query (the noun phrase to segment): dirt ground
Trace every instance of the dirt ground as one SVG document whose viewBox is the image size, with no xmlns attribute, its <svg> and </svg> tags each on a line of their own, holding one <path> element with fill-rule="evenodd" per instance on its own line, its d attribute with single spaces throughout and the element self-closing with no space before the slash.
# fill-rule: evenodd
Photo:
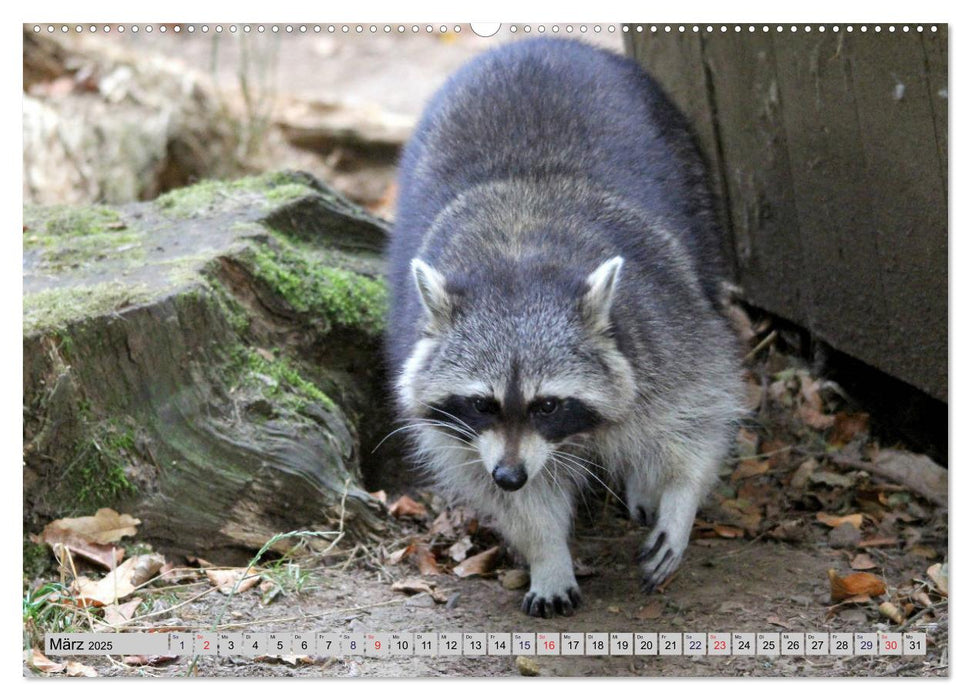
<svg viewBox="0 0 971 700">
<path fill-rule="evenodd" d="M 880 617 L 875 605 L 832 606 L 826 571 L 847 568 L 847 554 L 819 542 L 797 545 L 763 540 L 701 539 L 691 543 L 683 566 L 661 594 L 642 595 L 633 558 L 642 534 L 613 508 L 606 515 L 581 526 L 576 535 L 573 553 L 585 565 L 581 585 L 585 602 L 573 617 L 542 620 L 527 617 L 518 610 L 524 590 L 506 590 L 497 576 L 462 578 L 449 574 L 424 577 L 448 603 L 437 603 L 425 592 L 412 596 L 392 590 L 389 573 L 397 579 L 418 576 L 410 563 L 375 567 L 365 562 L 347 567 L 335 564 L 313 570 L 305 593 L 287 593 L 265 606 L 254 589 L 233 598 L 219 630 L 259 632 L 327 631 L 332 632 L 645 632 L 827 632 L 924 631 L 927 635 L 926 657 L 609 657 L 533 657 L 538 675 L 551 677 L 678 676 L 875 677 L 948 675 L 948 628 L 946 608 L 897 626 Z M 483 677 L 520 676 L 515 657 L 396 657 L 383 659 L 350 656 L 337 658 L 315 657 L 199 657 L 194 674 L 205 677 Z M 162 629 L 209 629 L 222 611 L 226 598 L 210 587 L 208 594 L 155 623 Z M 185 656 L 147 666 L 128 665 L 103 657 L 78 658 L 102 676 L 173 677 L 187 674 L 193 659 Z M 892 582 L 921 576 L 928 563 L 920 556 L 882 550 L 874 553 L 882 577 Z M 187 587 L 181 599 L 197 594 L 205 583 Z"/>
</svg>

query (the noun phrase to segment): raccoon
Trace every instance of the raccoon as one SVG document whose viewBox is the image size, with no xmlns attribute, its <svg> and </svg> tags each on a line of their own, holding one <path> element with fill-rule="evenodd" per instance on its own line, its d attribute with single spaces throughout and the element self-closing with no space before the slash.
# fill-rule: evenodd
<svg viewBox="0 0 971 700">
<path fill-rule="evenodd" d="M 733 425 L 740 413 L 740 379 L 734 338 L 718 308 L 722 280 L 721 237 L 704 165 L 684 120 L 651 78 L 630 60 L 575 41 L 545 38 L 516 42 L 482 54 L 458 70 L 431 99 L 401 157 L 397 210 L 389 247 L 392 300 L 386 341 L 397 406 L 413 440 L 417 460 L 448 497 L 470 504 L 490 521 L 529 564 L 531 586 L 521 605 L 530 616 L 570 615 L 581 602 L 569 547 L 576 498 L 592 482 L 621 485 L 631 516 L 650 528 L 638 557 L 645 591 L 651 592 L 677 569 L 685 550 L 696 511 L 732 441 Z"/>
</svg>

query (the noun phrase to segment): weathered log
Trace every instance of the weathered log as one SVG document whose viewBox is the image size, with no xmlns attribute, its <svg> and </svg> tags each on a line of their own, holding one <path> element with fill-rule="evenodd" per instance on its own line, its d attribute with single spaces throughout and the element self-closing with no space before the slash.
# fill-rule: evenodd
<svg viewBox="0 0 971 700">
<path fill-rule="evenodd" d="M 297 528 L 333 530 L 342 516 L 350 535 L 363 535 L 385 527 L 379 504 L 363 490 L 361 434 L 372 444 L 377 426 L 384 426 L 380 346 L 385 300 L 379 251 L 385 227 L 307 175 L 285 173 L 228 183 L 204 183 L 165 195 L 154 202 L 111 208 L 29 208 L 25 213 L 24 318 L 24 532 L 36 531 L 51 518 L 90 512 L 107 505 L 142 519 L 139 536 L 168 551 L 227 561 L 244 558 L 276 533 Z"/>
</svg>

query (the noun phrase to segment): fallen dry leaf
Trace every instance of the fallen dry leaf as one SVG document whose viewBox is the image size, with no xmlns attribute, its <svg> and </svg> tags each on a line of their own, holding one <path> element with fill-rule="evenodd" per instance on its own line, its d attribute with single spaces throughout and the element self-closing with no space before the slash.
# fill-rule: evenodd
<svg viewBox="0 0 971 700">
<path fill-rule="evenodd" d="M 741 462 L 731 475 L 731 481 L 733 482 L 764 474 L 769 470 L 770 464 L 768 460 L 746 459 Z"/>
<path fill-rule="evenodd" d="M 499 547 L 495 546 L 480 553 L 466 559 L 453 568 L 453 573 L 462 578 L 474 575 L 481 575 L 489 573 L 493 570 L 498 559 Z"/>
<path fill-rule="evenodd" d="M 98 677 L 97 671 L 93 668 L 76 661 L 69 661 L 66 665 L 66 675 L 70 677 Z"/>
<path fill-rule="evenodd" d="M 867 553 L 858 553 L 853 559 L 850 564 L 851 568 L 858 570 L 866 570 L 875 568 L 878 566 Z"/>
<path fill-rule="evenodd" d="M 47 525 L 42 535 L 31 539 L 40 542 L 45 542 L 51 546 L 59 560 L 58 548 L 64 548 L 76 555 L 105 569 L 110 570 L 120 564 L 124 558 L 124 548 L 117 545 L 108 544 L 102 545 L 90 542 L 82 536 L 71 530 L 57 528 Z"/>
<path fill-rule="evenodd" d="M 769 615 L 766 619 L 767 623 L 782 627 L 782 628 L 792 630 L 792 625 L 775 615 Z"/>
<path fill-rule="evenodd" d="M 161 554 L 153 553 L 139 556 L 132 571 L 131 580 L 132 584 L 137 587 L 147 582 L 159 572 L 165 563 L 165 559 Z"/>
<path fill-rule="evenodd" d="M 896 546 L 898 544 L 898 540 L 893 537 L 875 537 L 869 539 L 860 541 L 857 545 L 857 547 L 862 549 L 866 548 L 875 547 Z"/>
<path fill-rule="evenodd" d="M 52 541 L 48 538 L 50 532 L 66 531 L 71 532 L 91 543 L 104 545 L 119 541 L 123 536 L 134 536 L 136 532 L 136 527 L 141 521 L 129 515 L 121 515 L 109 508 L 102 508 L 97 511 L 95 515 L 76 518 L 65 518 L 54 521 L 47 526 L 41 536 L 44 541 Z"/>
<path fill-rule="evenodd" d="M 419 520 L 424 519 L 427 514 L 427 510 L 424 505 L 415 501 L 405 494 L 389 506 L 389 511 L 392 516 L 396 518 L 407 518 Z"/>
<path fill-rule="evenodd" d="M 31 652 L 28 663 L 32 668 L 45 673 L 60 673 L 65 669 L 65 665 L 60 663 L 54 662 L 47 657 L 39 650 L 35 648 Z"/>
<path fill-rule="evenodd" d="M 115 627 L 122 626 L 129 622 L 134 615 L 135 611 L 142 601 L 141 598 L 135 597 L 123 604 L 115 604 L 107 605 L 104 609 L 104 621 L 109 625 Z"/>
<path fill-rule="evenodd" d="M 931 580 L 939 593 L 944 596 L 948 596 L 948 568 L 946 563 L 936 563 L 927 569 L 927 575 Z"/>
<path fill-rule="evenodd" d="M 119 601 L 130 595 L 140 584 L 133 583 L 133 576 L 136 570 L 144 571 L 145 559 L 154 559 L 158 563 L 158 555 L 138 555 L 125 561 L 113 571 L 109 572 L 101 579 L 97 581 L 93 581 L 84 577 L 78 577 L 72 586 L 79 604 L 86 606 L 92 605 L 102 607 Z"/>
<path fill-rule="evenodd" d="M 904 616 L 897 606 L 888 601 L 884 601 L 877 607 L 880 613 L 897 624 L 902 624 L 904 620 Z"/>
<path fill-rule="evenodd" d="M 810 475 L 819 468 L 819 463 L 814 459 L 810 458 L 799 465 L 799 467 L 794 471 L 789 480 L 789 486 L 793 489 L 800 490 L 804 488 L 809 481 Z"/>
<path fill-rule="evenodd" d="M 389 554 L 385 559 L 385 563 L 392 565 L 398 564 L 404 557 L 413 553 L 415 549 L 415 544 L 410 544 Z"/>
<path fill-rule="evenodd" d="M 448 553 L 454 562 L 460 562 L 467 558 L 469 550 L 473 547 L 470 537 L 467 535 L 456 542 L 449 548 Z"/>
<path fill-rule="evenodd" d="M 829 438 L 830 443 L 840 447 L 850 442 L 860 434 L 867 430 L 869 423 L 869 415 L 865 413 L 850 413 L 840 412 L 835 415 L 831 432 Z"/>
<path fill-rule="evenodd" d="M 392 583 L 392 590 L 402 592 L 411 595 L 424 592 L 430 594 L 432 593 L 434 586 L 430 582 L 414 578 L 408 578 Z"/>
<path fill-rule="evenodd" d="M 663 606 L 657 599 L 640 608 L 634 615 L 635 619 L 642 620 L 650 620 L 659 618 L 663 611 Z"/>
<path fill-rule="evenodd" d="M 727 525 L 715 524 L 713 526 L 714 532 L 721 538 L 731 539 L 743 537 L 746 532 L 741 528 Z"/>
<path fill-rule="evenodd" d="M 121 658 L 123 663 L 134 666 L 154 666 L 173 661 L 177 659 L 177 656 L 156 655 L 152 656 L 138 655 L 132 655 Z"/>
<path fill-rule="evenodd" d="M 443 593 L 435 590 L 435 584 L 419 579 L 410 578 L 399 581 L 392 584 L 392 590 L 407 593 L 405 594 L 412 595 L 424 593 L 429 595 L 435 602 L 440 604 L 446 602 L 447 596 Z"/>
<path fill-rule="evenodd" d="M 471 510 L 465 507 L 458 506 L 442 511 L 433 522 L 429 530 L 429 535 L 440 535 L 448 539 L 456 539 L 465 534 L 474 534 L 478 529 L 478 522 Z"/>
<path fill-rule="evenodd" d="M 206 570 L 206 574 L 211 584 L 217 588 L 219 592 L 228 595 L 232 592 L 235 585 L 237 593 L 241 593 L 257 585 L 261 578 L 259 570 L 253 567 L 247 569 L 239 568 L 234 569 Z"/>
<path fill-rule="evenodd" d="M 434 553 L 425 545 L 416 545 L 414 550 L 413 557 L 421 575 L 426 576 L 440 574 L 440 570 Z"/>
<path fill-rule="evenodd" d="M 882 595 L 886 592 L 886 586 L 882 579 L 872 574 L 862 572 L 850 574 L 845 577 L 839 577 L 835 569 L 829 569 L 828 573 L 831 586 L 831 601 L 836 602 L 847 601 L 852 598 Z"/>
<path fill-rule="evenodd" d="M 863 515 L 859 513 L 839 516 L 821 512 L 816 513 L 816 520 L 832 528 L 835 528 L 846 523 L 850 524 L 857 529 L 861 528 L 863 521 Z"/>
</svg>

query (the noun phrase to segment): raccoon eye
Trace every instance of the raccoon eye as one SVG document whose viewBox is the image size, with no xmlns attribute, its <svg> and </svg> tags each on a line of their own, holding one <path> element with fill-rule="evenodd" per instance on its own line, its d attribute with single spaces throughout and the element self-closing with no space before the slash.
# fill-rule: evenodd
<svg viewBox="0 0 971 700">
<path fill-rule="evenodd" d="M 559 406 L 559 400 L 552 398 L 542 399 L 536 406 L 535 411 L 544 415 L 549 415 L 555 412 Z"/>
<path fill-rule="evenodd" d="M 472 402 L 474 409 L 478 412 L 484 414 L 493 414 L 498 413 L 499 408 L 497 402 L 493 399 L 482 397 L 475 397 Z"/>
</svg>

